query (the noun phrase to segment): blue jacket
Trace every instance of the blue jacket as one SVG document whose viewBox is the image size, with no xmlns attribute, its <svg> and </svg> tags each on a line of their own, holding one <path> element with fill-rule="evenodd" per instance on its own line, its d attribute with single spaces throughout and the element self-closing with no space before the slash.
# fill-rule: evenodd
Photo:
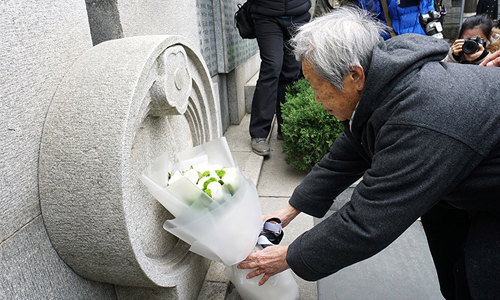
<svg viewBox="0 0 500 300">
<path fill-rule="evenodd" d="M 421 25 L 419 19 L 420 13 L 425 14 L 434 9 L 434 0 L 400 0 L 400 4 L 398 6 L 398 0 L 387 0 L 389 14 L 391 18 L 394 31 L 399 35 L 407 33 L 415 33 L 425 35 L 424 29 Z M 385 16 L 381 5 L 380 0 L 357 0 L 357 5 L 369 11 L 379 18 L 382 22 L 386 23 Z M 386 35 L 383 39 L 387 39 L 390 35 Z"/>
<path fill-rule="evenodd" d="M 434 2 L 431 0 L 420 0 L 419 5 L 413 5 L 405 7 L 405 3 L 412 4 L 417 4 L 418 1 L 405 0 L 401 0 L 398 7 L 398 0 L 388 0 L 388 6 L 389 14 L 392 20 L 392 26 L 395 32 L 399 35 L 407 33 L 415 33 L 425 35 L 425 32 L 420 23 L 419 19 L 420 13 L 425 14 L 430 11 L 434 10 Z"/>
<path fill-rule="evenodd" d="M 420 13 L 425 14 L 434 9 L 434 4 L 433 0 L 400 0 L 400 5 L 398 5 L 398 0 L 387 0 L 388 9 L 392 22 L 392 26 L 395 32 L 399 35 L 407 33 L 414 33 L 424 35 L 426 35 L 424 29 L 421 25 L 419 19 Z M 370 12 L 384 23 L 386 22 L 380 0 L 356 0 L 355 2 L 357 6 Z M 383 38 L 386 39 L 390 38 L 389 34 L 382 34 Z"/>
</svg>

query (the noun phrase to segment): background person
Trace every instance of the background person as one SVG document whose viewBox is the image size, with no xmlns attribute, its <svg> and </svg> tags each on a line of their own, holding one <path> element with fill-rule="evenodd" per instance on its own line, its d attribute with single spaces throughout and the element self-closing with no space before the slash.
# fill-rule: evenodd
<svg viewBox="0 0 500 300">
<path fill-rule="evenodd" d="M 309 10 L 311 6 L 310 0 L 254 0 L 250 10 L 254 21 L 256 36 L 260 52 L 261 63 L 259 77 L 253 97 L 249 129 L 252 149 L 256 154 L 264 156 L 270 154 L 270 149 L 267 139 L 275 113 L 278 121 L 278 135 L 281 136 L 281 125 L 283 121 L 281 117 L 281 103 L 285 102 L 286 87 L 296 81 L 301 73 L 301 65 L 296 60 L 291 50 L 287 45 L 296 28 L 310 20 Z"/>
<path fill-rule="evenodd" d="M 336 10 L 301 27 L 292 43 L 298 60 L 302 61 L 304 75 L 314 89 L 316 100 L 335 117 L 344 122 L 344 132 L 333 144 L 330 150 L 295 190 L 286 207 L 264 218 L 277 217 L 287 226 L 301 211 L 316 217 L 323 217 L 339 194 L 361 177 L 349 201 L 338 211 L 299 237 L 288 246 L 273 246 L 249 255 L 238 268 L 252 269 L 247 278 L 263 274 L 261 285 L 271 276 L 290 267 L 297 275 L 306 280 L 318 280 L 377 253 L 389 245 L 421 216 L 442 291 L 446 299 L 496 299 L 500 293 L 500 179 L 500 89 L 490 87 L 500 85 L 498 68 L 479 68 L 471 65 L 442 63 L 450 47 L 444 40 L 422 35 L 406 34 L 383 41 L 380 36 L 383 26 L 362 10 L 344 7 Z"/>
<path fill-rule="evenodd" d="M 498 14 L 498 1 L 496 0 L 479 0 L 476 7 L 476 14 L 478 15 L 485 14 L 489 16 L 495 23 L 497 22 Z"/>
<path fill-rule="evenodd" d="M 457 40 L 453 43 L 447 56 L 443 61 L 450 62 L 472 64 L 480 64 L 489 53 L 493 53 L 500 49 L 500 30 L 493 27 L 493 20 L 486 15 L 476 15 L 466 19 L 461 26 Z M 464 41 L 475 37 L 479 37 L 485 42 L 484 46 L 482 43 L 478 43 L 478 47 L 476 52 L 468 54 L 463 51 Z"/>
</svg>

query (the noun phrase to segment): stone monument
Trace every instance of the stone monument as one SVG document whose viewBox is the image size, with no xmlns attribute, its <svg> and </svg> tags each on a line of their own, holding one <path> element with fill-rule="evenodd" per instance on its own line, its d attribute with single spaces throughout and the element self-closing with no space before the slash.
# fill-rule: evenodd
<svg viewBox="0 0 500 300">
<path fill-rule="evenodd" d="M 0 299 L 196 299 L 210 261 L 186 251 L 189 246 L 163 230 L 161 224 L 171 215 L 150 196 L 137 177 L 152 159 L 167 149 L 173 154 L 222 135 L 232 119 L 238 123 L 240 115 L 230 118 L 229 106 L 240 114 L 243 85 L 258 69 L 258 54 L 246 46 L 256 41 L 232 41 L 241 46 L 230 44 L 224 34 L 234 34 L 231 11 L 236 2 L 221 5 L 220 1 L 200 0 L 170 1 L 71 0 L 46 3 L 31 0 L 0 2 L 0 99 L 0 163 Z"/>
</svg>

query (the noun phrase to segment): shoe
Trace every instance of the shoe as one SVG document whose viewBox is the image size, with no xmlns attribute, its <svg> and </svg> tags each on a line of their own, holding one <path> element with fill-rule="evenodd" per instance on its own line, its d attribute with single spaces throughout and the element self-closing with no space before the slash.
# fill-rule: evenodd
<svg viewBox="0 0 500 300">
<path fill-rule="evenodd" d="M 252 148 L 253 152 L 259 155 L 264 156 L 268 155 L 270 152 L 270 147 L 268 143 L 266 138 L 252 138 L 251 143 Z"/>
<path fill-rule="evenodd" d="M 277 140 L 283 140 L 284 139 L 282 133 L 279 133 L 278 131 L 277 136 Z"/>
</svg>

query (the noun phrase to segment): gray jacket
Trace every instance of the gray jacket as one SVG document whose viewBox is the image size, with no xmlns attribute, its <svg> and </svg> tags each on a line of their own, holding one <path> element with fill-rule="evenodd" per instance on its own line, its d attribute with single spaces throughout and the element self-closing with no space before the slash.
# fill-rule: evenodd
<svg viewBox="0 0 500 300">
<path fill-rule="evenodd" d="M 486 67 L 441 62 L 450 48 L 444 40 L 413 34 L 405 34 L 381 43 L 373 52 L 362 95 L 351 124 L 345 122 L 345 131 L 334 143 L 329 153 L 318 163 L 294 192 L 289 202 L 295 209 L 320 218 L 327 212 L 336 196 L 362 176 L 362 180 L 356 187 L 350 201 L 336 213 L 301 236 L 289 246 L 286 260 L 292 270 L 305 280 L 318 280 L 350 265 L 374 255 L 390 244 L 416 220 L 439 201 L 443 200 L 460 209 L 500 211 L 500 68 Z"/>
</svg>

